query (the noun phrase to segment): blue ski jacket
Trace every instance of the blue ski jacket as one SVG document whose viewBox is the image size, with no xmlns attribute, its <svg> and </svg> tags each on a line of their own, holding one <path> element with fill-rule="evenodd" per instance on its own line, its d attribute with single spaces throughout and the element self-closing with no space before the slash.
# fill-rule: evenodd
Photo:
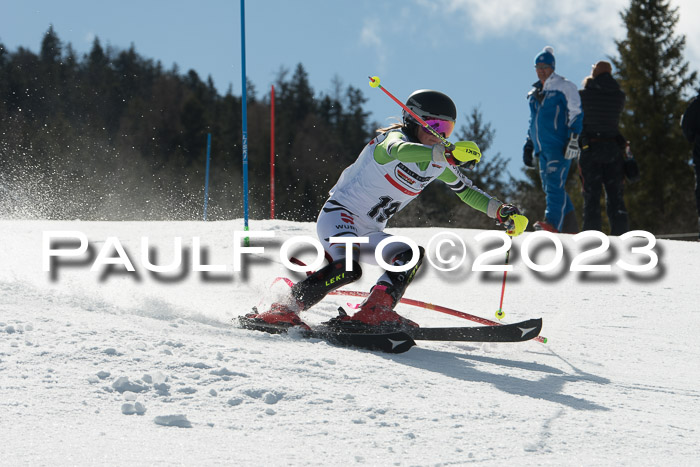
<svg viewBox="0 0 700 467">
<path fill-rule="evenodd" d="M 535 155 L 545 151 L 550 153 L 561 152 L 567 143 L 571 134 L 580 134 L 583 126 L 583 115 L 579 93 L 575 84 L 553 72 L 543 85 L 540 81 L 535 82 L 532 89 L 528 94 L 529 106 L 531 110 L 528 134 L 528 139 L 533 142 Z"/>
</svg>

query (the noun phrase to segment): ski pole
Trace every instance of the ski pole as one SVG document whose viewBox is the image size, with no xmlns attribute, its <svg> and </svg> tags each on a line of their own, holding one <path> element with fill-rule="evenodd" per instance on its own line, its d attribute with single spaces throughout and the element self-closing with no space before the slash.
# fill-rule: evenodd
<svg viewBox="0 0 700 467">
<path fill-rule="evenodd" d="M 377 75 L 373 77 L 369 77 L 370 81 L 369 85 L 374 88 L 378 88 L 382 90 L 389 97 L 402 107 L 406 111 L 421 125 L 427 130 L 434 136 L 440 139 L 441 143 L 445 146 L 448 147 L 452 145 L 449 141 L 440 134 L 433 128 L 429 126 L 426 122 L 411 110 L 403 103 L 387 90 L 380 84 L 380 79 Z"/>
<path fill-rule="evenodd" d="M 371 87 L 380 89 L 407 112 L 425 129 L 431 134 L 440 140 L 440 143 L 451 151 L 455 158 L 462 163 L 470 162 L 473 165 L 467 166 L 471 168 L 481 160 L 481 153 L 476 143 L 469 141 L 459 141 L 453 144 L 449 141 L 428 124 L 414 112 L 381 85 L 379 76 L 373 77 L 369 77 L 370 81 L 369 83 Z"/>
<path fill-rule="evenodd" d="M 507 270 L 504 270 L 501 295 L 499 308 L 495 315 L 500 320 L 504 318 L 505 314 L 502 310 L 506 281 L 507 274 Z M 506 254 L 505 264 L 507 267 L 509 260 L 510 248 Z"/>
</svg>

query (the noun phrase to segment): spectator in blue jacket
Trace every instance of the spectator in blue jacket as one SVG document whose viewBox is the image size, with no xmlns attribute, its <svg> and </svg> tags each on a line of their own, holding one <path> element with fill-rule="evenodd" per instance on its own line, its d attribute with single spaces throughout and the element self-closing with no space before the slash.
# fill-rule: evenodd
<svg viewBox="0 0 700 467">
<path fill-rule="evenodd" d="M 529 167 L 535 167 L 534 157 L 539 157 L 539 167 L 543 190 L 546 196 L 545 219 L 537 222 L 532 226 L 537 230 L 572 233 L 578 232 L 578 224 L 572 202 L 565 190 L 565 185 L 571 164 L 571 160 L 579 157 L 580 151 L 578 138 L 582 130 L 583 116 L 577 85 L 555 73 L 555 60 L 552 47 L 548 46 L 535 57 L 535 68 L 538 80 L 527 96 L 531 113 L 528 134 L 523 155 L 524 164 Z"/>
</svg>

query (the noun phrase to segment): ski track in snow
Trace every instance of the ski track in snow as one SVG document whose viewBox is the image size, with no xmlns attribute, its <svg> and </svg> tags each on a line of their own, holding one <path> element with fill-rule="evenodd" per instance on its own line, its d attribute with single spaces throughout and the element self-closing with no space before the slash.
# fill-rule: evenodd
<svg viewBox="0 0 700 467">
<path fill-rule="evenodd" d="M 578 276 L 541 278 L 511 256 L 516 271 L 508 275 L 504 308 L 510 321 L 542 315 L 549 344 L 424 343 L 404 354 L 394 355 L 335 347 L 324 342 L 236 329 L 230 319 L 276 296 L 268 287 L 274 277 L 285 273 L 273 248 L 289 237 L 314 234 L 314 224 L 256 220 L 258 230 L 274 230 L 279 237 L 267 244 L 271 252 L 253 259 L 244 279 L 232 273 L 203 277 L 191 271 L 172 281 L 153 277 L 136 264 L 138 275 L 90 273 L 89 263 L 60 268 L 54 279 L 41 270 L 41 233 L 45 230 L 82 230 L 98 250 L 105 237 L 116 234 L 131 257 L 138 259 L 140 236 L 148 235 L 166 263 L 172 256 L 172 237 L 201 235 L 213 263 L 229 264 L 233 230 L 242 230 L 241 222 L 191 223 L 110 223 L 1 221 L 0 226 L 0 453 L 3 465 L 419 465 L 688 465 L 697 464 L 700 422 L 700 352 L 696 341 L 700 325 L 698 243 L 661 241 L 657 248 L 662 262 L 653 275 L 634 277 L 621 273 L 585 280 Z M 449 306 L 492 319 L 500 294 L 500 272 L 486 280 L 471 272 L 457 278 L 436 273 L 426 264 L 405 296 Z M 474 323 L 402 305 L 399 310 L 422 325 L 470 325 Z M 305 316 L 314 323 L 330 317 L 349 297 L 329 297 Z M 389 229 L 425 244 L 434 229 Z M 347 288 L 366 291 L 378 275 L 378 269 L 368 266 L 362 280 Z M 569 256 L 576 249 L 570 236 L 559 236 Z M 453 230 L 471 242 L 478 231 Z"/>
</svg>

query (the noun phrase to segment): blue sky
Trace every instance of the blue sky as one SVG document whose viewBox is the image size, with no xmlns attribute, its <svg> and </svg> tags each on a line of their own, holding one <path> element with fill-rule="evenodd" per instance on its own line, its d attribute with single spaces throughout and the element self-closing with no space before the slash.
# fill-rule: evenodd
<svg viewBox="0 0 700 467">
<path fill-rule="evenodd" d="M 367 86 L 367 75 L 379 75 L 385 88 L 403 100 L 416 88 L 433 88 L 449 94 L 458 106 L 458 126 L 465 121 L 464 115 L 477 105 L 496 133 L 492 150 L 511 160 L 509 171 L 520 177 L 522 147 L 529 117 L 525 96 L 536 79 L 532 59 L 546 44 L 554 47 L 558 73 L 579 85 L 595 61 L 616 54 L 614 42 L 625 34 L 618 12 L 628 5 L 628 0 L 551 1 L 547 0 L 246 0 L 246 34 L 247 76 L 255 85 L 259 96 L 268 92 L 281 68 L 293 70 L 297 63 L 304 64 L 316 93 L 332 94 L 334 78 L 363 90 L 369 99 L 366 106 L 374 120 L 383 125 L 389 117 L 400 116 L 400 108 L 380 91 Z M 104 45 L 124 49 L 133 44 L 140 55 L 161 61 L 167 69 L 176 62 L 182 72 L 194 68 L 204 80 L 209 74 L 223 94 L 231 84 L 235 95 L 241 91 L 240 20 L 240 0 L 205 0 L 198 2 L 175 0 L 122 0 L 115 2 L 76 0 L 1 0 L 0 40 L 11 52 L 21 46 L 38 52 L 43 34 L 52 23 L 62 42 L 70 42 L 79 54 L 88 52 L 96 35 Z M 700 69 L 700 31 L 691 21 L 700 17 L 700 2 L 693 0 L 673 0 L 671 5 L 679 7 L 681 18 L 676 32 L 687 35 L 686 57 L 694 71 Z"/>
</svg>

